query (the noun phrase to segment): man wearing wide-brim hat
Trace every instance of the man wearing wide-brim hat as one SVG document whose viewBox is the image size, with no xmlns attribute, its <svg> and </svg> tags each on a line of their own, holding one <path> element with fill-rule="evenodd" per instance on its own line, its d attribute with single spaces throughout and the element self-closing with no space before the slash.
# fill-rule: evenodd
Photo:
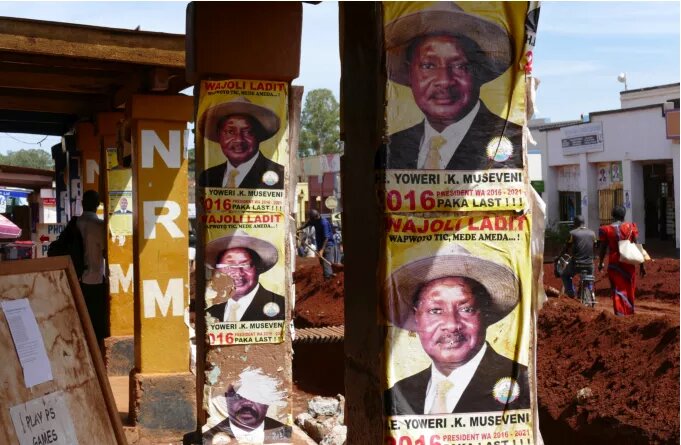
<svg viewBox="0 0 681 445">
<path fill-rule="evenodd" d="M 485 339 L 487 327 L 508 315 L 519 303 L 520 287 L 517 277 L 508 267 L 472 255 L 461 246 L 453 245 L 446 254 L 419 259 L 401 266 L 390 275 L 385 287 L 387 305 L 386 313 L 392 325 L 417 333 L 424 352 L 433 360 L 431 366 L 416 374 L 396 382 L 384 395 L 386 415 L 412 415 L 496 411 L 530 408 L 530 397 L 526 367 L 497 353 Z M 393 351 L 391 356 L 402 359 L 398 351 Z"/>
<path fill-rule="evenodd" d="M 250 236 L 245 232 L 239 229 L 232 235 L 219 238 L 209 242 L 206 246 L 205 255 L 207 267 L 214 269 L 213 281 L 217 281 L 215 276 L 220 275 L 231 278 L 233 290 L 228 301 L 211 306 L 207 308 L 207 313 L 221 322 L 276 320 L 285 320 L 285 302 L 284 297 L 268 290 L 259 283 L 259 275 L 273 268 L 278 260 L 278 252 L 274 245 L 266 241 Z"/>
<path fill-rule="evenodd" d="M 253 103 L 242 96 L 208 108 L 202 115 L 199 121 L 199 129 L 205 138 L 219 144 L 227 161 L 204 171 L 199 178 L 199 186 L 208 187 L 283 189 L 284 177 L 284 167 L 264 156 L 259 149 L 260 143 L 274 136 L 280 128 L 280 120 L 272 110 Z"/>
<path fill-rule="evenodd" d="M 513 44 L 506 29 L 501 25 L 488 19 L 466 12 L 453 2 L 434 2 L 430 7 L 399 17 L 385 25 L 385 41 L 388 76 L 395 83 L 410 87 L 416 104 L 425 116 L 425 120 L 414 126 L 391 135 L 389 143 L 381 154 L 383 167 L 390 169 L 419 169 L 478 170 L 492 168 L 523 168 L 522 127 L 492 113 L 480 99 L 480 89 L 482 85 L 497 78 L 514 65 Z M 504 90 L 497 93 L 501 101 L 511 102 L 513 90 Z M 516 81 L 513 77 L 508 84 L 515 85 Z"/>
</svg>

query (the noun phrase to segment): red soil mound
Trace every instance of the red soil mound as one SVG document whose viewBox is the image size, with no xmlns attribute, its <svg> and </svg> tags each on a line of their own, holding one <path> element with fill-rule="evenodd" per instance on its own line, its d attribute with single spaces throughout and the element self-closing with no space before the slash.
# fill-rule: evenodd
<svg viewBox="0 0 681 445">
<path fill-rule="evenodd" d="M 324 280 L 321 266 L 317 258 L 303 258 L 297 257 L 296 270 L 293 275 L 296 291 L 295 322 L 296 327 L 309 327 L 336 326 L 344 324 L 344 272 L 336 272 L 336 276 L 329 280 Z"/>
<path fill-rule="evenodd" d="M 590 310 L 567 298 L 549 299 L 540 313 L 538 325 L 538 350 L 537 367 L 540 426 L 546 444 L 591 444 L 620 443 L 624 444 L 679 443 L 679 318 L 644 314 L 638 314 L 632 317 L 615 317 L 610 310 Z M 589 387 L 594 395 L 580 404 L 576 398 L 578 390 Z"/>
<path fill-rule="evenodd" d="M 679 260 L 672 258 L 662 258 L 646 263 L 646 276 L 642 278 L 637 276 L 637 283 L 636 298 L 653 298 L 663 300 L 672 300 L 679 301 L 679 292 L 680 288 L 679 275 Z M 610 283 L 605 269 L 601 272 L 596 272 L 596 292 L 597 296 L 610 297 Z M 562 286 L 561 280 L 553 276 L 553 264 L 544 264 L 544 284 L 560 290 Z"/>
</svg>

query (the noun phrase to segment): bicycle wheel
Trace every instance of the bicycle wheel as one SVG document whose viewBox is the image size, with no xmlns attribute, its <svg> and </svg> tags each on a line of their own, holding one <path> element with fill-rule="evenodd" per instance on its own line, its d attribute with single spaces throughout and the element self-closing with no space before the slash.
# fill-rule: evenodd
<svg viewBox="0 0 681 445">
<path fill-rule="evenodd" d="M 584 285 L 583 287 L 582 285 L 582 293 L 581 291 L 582 299 L 582 303 L 586 306 L 592 308 L 594 307 L 596 302 L 595 297 L 593 290 L 590 289 L 588 285 Z"/>
</svg>

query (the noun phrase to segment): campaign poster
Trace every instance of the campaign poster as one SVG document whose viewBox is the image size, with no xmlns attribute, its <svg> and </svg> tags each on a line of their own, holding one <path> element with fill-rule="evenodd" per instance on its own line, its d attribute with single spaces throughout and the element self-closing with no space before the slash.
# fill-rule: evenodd
<svg viewBox="0 0 681 445">
<path fill-rule="evenodd" d="M 526 122 L 525 103 L 525 54 L 527 2 L 383 2 L 384 42 L 387 75 L 385 144 L 379 149 L 377 165 L 383 172 L 385 207 L 390 212 L 521 210 L 526 206 L 525 148 L 523 128 Z"/>
<path fill-rule="evenodd" d="M 206 284 L 205 289 L 207 336 L 211 345 L 226 345 L 283 342 L 286 313 L 285 295 L 284 218 L 283 213 L 212 213 L 205 215 L 206 244 L 205 249 Z"/>
<path fill-rule="evenodd" d="M 531 216 L 511 212 L 485 213 L 469 212 L 427 218 L 387 214 L 383 290 L 383 312 L 387 329 L 385 349 L 385 394 L 386 444 L 421 444 L 460 445 L 498 443 L 522 445 L 534 443 L 534 395 L 531 385 L 533 354 L 530 349 L 533 336 L 531 324 L 532 272 L 530 250 Z"/>
<path fill-rule="evenodd" d="M 285 167 L 288 162 L 288 133 L 287 104 L 288 84 L 284 82 L 232 79 L 228 80 L 205 80 L 201 82 L 200 98 L 197 117 L 197 145 L 202 144 L 205 162 L 197 182 L 198 186 L 205 188 L 205 204 L 207 210 L 226 211 L 248 211 L 283 212 Z"/>
<path fill-rule="evenodd" d="M 207 389 L 204 405 L 208 415 L 207 423 L 202 427 L 202 445 L 245 444 L 251 445 L 262 444 L 291 443 L 292 432 L 288 393 L 282 381 L 275 375 L 271 375 L 256 367 L 247 367 L 234 376 L 228 376 Z"/>
<path fill-rule="evenodd" d="M 112 238 L 131 236 L 133 232 L 133 209 L 132 186 L 132 169 L 119 167 L 108 171 L 108 213 L 109 230 Z"/>
<path fill-rule="evenodd" d="M 286 313 L 285 294 L 285 192 L 285 167 L 288 163 L 288 84 L 284 82 L 237 79 L 201 81 L 197 118 L 197 150 L 203 154 L 202 170 L 198 176 L 197 185 L 202 188 L 200 222 L 205 235 L 205 291 L 207 336 L 211 345 L 224 345 L 283 342 Z"/>
</svg>

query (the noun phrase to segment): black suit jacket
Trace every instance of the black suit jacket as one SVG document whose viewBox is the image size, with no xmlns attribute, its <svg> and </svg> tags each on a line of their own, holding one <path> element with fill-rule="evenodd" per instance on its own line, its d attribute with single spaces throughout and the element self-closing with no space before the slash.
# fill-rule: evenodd
<svg viewBox="0 0 681 445">
<path fill-rule="evenodd" d="M 462 140 L 448 164 L 446 170 L 483 170 L 493 168 L 523 168 L 522 143 L 522 127 L 509 121 L 503 119 L 493 113 L 481 102 L 479 110 L 468 131 Z M 424 133 L 425 123 L 423 122 L 389 136 L 390 141 L 387 146 L 382 146 L 378 153 L 376 167 L 382 169 L 417 169 L 419 149 Z M 489 158 L 486 148 L 492 138 L 502 136 L 509 139 L 513 146 L 513 152 L 507 160 L 499 162 Z"/>
<path fill-rule="evenodd" d="M 274 293 L 266 289 L 261 284 L 251 303 L 244 313 L 240 321 L 285 320 L 285 301 L 283 296 Z M 225 302 L 207 308 L 207 313 L 221 321 L 224 319 L 224 314 L 227 303 Z M 269 317 L 263 312 L 264 306 L 271 302 L 275 303 L 279 306 L 280 310 L 275 316 Z"/>
<path fill-rule="evenodd" d="M 240 188 L 261 189 L 283 189 L 284 181 L 284 167 L 281 165 L 268 159 L 261 153 L 249 171 L 238 186 Z M 227 161 L 206 170 L 200 175 L 199 182 L 199 186 L 206 187 L 216 187 L 221 188 L 224 176 L 227 166 Z M 262 177 L 264 173 L 270 171 L 274 171 L 278 177 L 278 181 L 272 185 L 268 185 L 262 182 Z"/>
<path fill-rule="evenodd" d="M 264 423 L 264 444 L 289 442 L 292 434 L 292 428 L 266 416 Z M 203 445 L 212 445 L 213 437 L 219 433 L 224 433 L 233 438 L 235 437 L 231 429 L 229 418 L 227 418 L 209 430 L 202 434 Z M 237 443 L 236 440 L 230 442 Z"/>
<path fill-rule="evenodd" d="M 530 409 L 530 394 L 526 367 L 498 354 L 487 343 L 487 349 L 472 379 L 466 388 L 454 409 L 453 413 L 501 411 L 507 409 Z M 431 374 L 430 367 L 414 375 L 399 381 L 391 388 L 385 391 L 384 396 L 385 411 L 386 415 L 423 415 L 427 389 Z M 519 397 L 511 403 L 505 404 L 496 400 L 493 393 L 494 385 L 503 377 L 511 377 L 515 379 L 520 389 Z"/>
</svg>

